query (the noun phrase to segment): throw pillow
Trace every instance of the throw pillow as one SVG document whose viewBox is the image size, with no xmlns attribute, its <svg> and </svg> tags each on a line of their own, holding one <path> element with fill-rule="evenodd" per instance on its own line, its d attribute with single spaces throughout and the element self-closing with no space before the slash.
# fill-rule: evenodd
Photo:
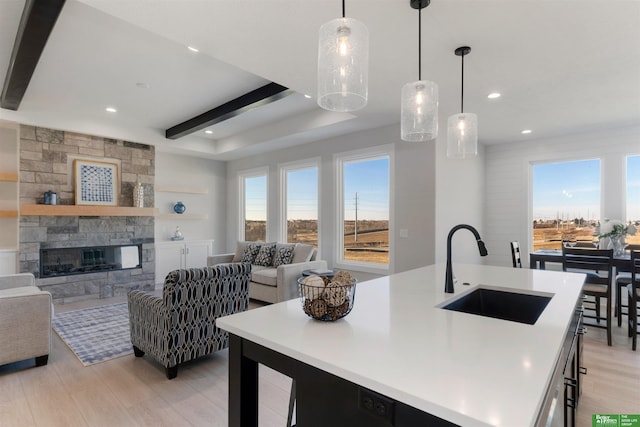
<svg viewBox="0 0 640 427">
<path fill-rule="evenodd" d="M 302 244 L 298 243 L 295 248 L 294 255 L 292 262 L 293 263 L 307 262 L 311 260 L 314 250 L 314 246 L 307 244 Z"/>
<path fill-rule="evenodd" d="M 284 245 L 276 247 L 276 252 L 273 261 L 273 266 L 276 267 L 286 264 L 291 264 L 293 259 L 294 249 L 295 245 Z"/>
<path fill-rule="evenodd" d="M 238 241 L 237 243 L 236 250 L 233 257 L 232 262 L 241 262 L 244 251 L 248 244 L 251 244 L 255 242 L 242 241 Z"/>
<path fill-rule="evenodd" d="M 253 264 L 255 260 L 256 259 L 261 247 L 261 245 L 253 243 L 249 243 L 245 248 L 242 255 L 241 262 L 245 262 Z"/>
<path fill-rule="evenodd" d="M 253 264 L 260 266 L 271 266 L 273 258 L 275 251 L 276 244 L 274 243 L 272 244 L 265 244 L 261 246 Z"/>
</svg>

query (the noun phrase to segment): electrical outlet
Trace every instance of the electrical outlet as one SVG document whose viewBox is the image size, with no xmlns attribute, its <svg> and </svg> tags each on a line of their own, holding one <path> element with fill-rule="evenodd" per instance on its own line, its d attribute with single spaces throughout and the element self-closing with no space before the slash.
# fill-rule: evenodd
<svg viewBox="0 0 640 427">
<path fill-rule="evenodd" d="M 395 402 L 387 397 L 363 388 L 359 388 L 358 393 L 358 405 L 359 409 L 371 415 L 385 420 L 390 425 L 394 425 L 394 420 Z"/>
</svg>

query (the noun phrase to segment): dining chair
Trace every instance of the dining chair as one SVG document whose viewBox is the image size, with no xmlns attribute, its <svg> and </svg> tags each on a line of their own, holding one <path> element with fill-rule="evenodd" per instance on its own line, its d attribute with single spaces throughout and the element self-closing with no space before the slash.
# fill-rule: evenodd
<svg viewBox="0 0 640 427">
<path fill-rule="evenodd" d="M 631 338 L 632 336 L 632 350 L 636 351 L 637 346 L 638 324 L 638 314 L 640 299 L 640 250 L 631 251 L 632 266 L 631 270 L 631 283 L 627 287 L 629 299 L 628 310 L 628 333 Z"/>
<path fill-rule="evenodd" d="M 622 303 L 622 295 L 623 291 L 631 282 L 631 272 L 624 270 L 618 270 L 617 268 L 615 281 L 616 283 L 616 300 L 615 311 L 614 313 L 617 318 L 617 321 L 619 328 L 622 324 L 622 315 L 628 314 L 628 306 Z M 626 246 L 625 251 L 631 252 L 640 250 L 640 244 L 632 244 Z M 622 309 L 627 309 L 627 312 L 623 312 Z"/>
<path fill-rule="evenodd" d="M 613 250 L 609 249 L 602 250 L 596 249 L 571 248 L 563 247 L 563 271 L 572 272 L 585 273 L 586 275 L 583 287 L 583 295 L 586 297 L 592 297 L 593 300 L 586 299 L 583 303 L 585 310 L 595 311 L 595 315 L 588 313 L 583 314 L 585 319 L 595 319 L 595 323 L 591 322 L 584 322 L 594 327 L 603 328 L 607 330 L 607 342 L 610 347 L 612 344 L 611 327 L 612 319 L 612 304 Z M 606 299 L 606 310 L 605 317 L 601 316 L 601 298 Z"/>
<path fill-rule="evenodd" d="M 510 244 L 512 259 L 513 267 L 516 268 L 522 268 L 522 263 L 520 250 L 519 243 L 518 241 L 511 241 Z"/>
</svg>

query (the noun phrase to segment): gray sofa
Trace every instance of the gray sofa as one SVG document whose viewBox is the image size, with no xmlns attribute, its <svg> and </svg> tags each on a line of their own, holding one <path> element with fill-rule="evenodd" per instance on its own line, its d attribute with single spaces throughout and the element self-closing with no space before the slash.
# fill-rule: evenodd
<svg viewBox="0 0 640 427">
<path fill-rule="evenodd" d="M 212 266 L 222 263 L 243 261 L 243 255 L 248 245 L 276 245 L 276 254 L 281 251 L 285 252 L 288 248 L 293 250 L 293 256 L 289 262 L 281 265 L 257 265 L 255 259 L 252 263 L 252 270 L 249 291 L 250 298 L 270 303 L 275 303 L 292 299 L 298 297 L 297 280 L 304 270 L 318 269 L 327 270 L 327 261 L 316 259 L 317 252 L 313 246 L 299 243 L 291 244 L 283 244 L 240 241 L 237 245 L 236 252 L 208 257 L 207 265 Z"/>
<path fill-rule="evenodd" d="M 23 273 L 0 276 L 0 344 L 0 365 L 34 358 L 37 366 L 46 365 L 51 347 L 52 298 L 49 292 L 41 291 L 35 284 L 35 276 L 30 273 Z"/>
</svg>

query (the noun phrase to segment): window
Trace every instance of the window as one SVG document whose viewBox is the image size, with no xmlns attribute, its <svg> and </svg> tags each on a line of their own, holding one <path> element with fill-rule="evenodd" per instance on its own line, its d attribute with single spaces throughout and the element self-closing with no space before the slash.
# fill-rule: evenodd
<svg viewBox="0 0 640 427">
<path fill-rule="evenodd" d="M 283 166 L 281 172 L 283 203 L 282 215 L 283 225 L 281 229 L 285 231 L 280 241 L 292 243 L 300 243 L 311 244 L 318 249 L 318 170 L 317 161 L 304 163 L 299 163 Z"/>
<path fill-rule="evenodd" d="M 626 172 L 626 210 L 627 222 L 633 222 L 639 230 L 640 230 L 640 155 L 627 157 Z M 640 231 L 639 231 L 633 236 L 627 236 L 626 240 L 628 244 L 640 244 Z"/>
<path fill-rule="evenodd" d="M 241 195 L 241 209 L 242 217 L 240 235 L 240 240 L 257 241 L 266 241 L 267 233 L 267 169 L 261 169 L 255 171 L 245 172 L 240 175 Z"/>
<path fill-rule="evenodd" d="M 542 164 L 535 164 L 532 169 L 533 179 L 533 198 L 532 209 L 533 221 L 532 234 L 533 250 L 544 249 L 561 249 L 562 240 L 571 236 L 575 236 L 576 241 L 585 244 L 592 242 L 594 233 L 600 219 L 600 159 Z"/>
<path fill-rule="evenodd" d="M 337 252 L 338 258 L 338 263 L 351 264 L 360 264 L 364 266 L 388 268 L 389 262 L 390 235 L 389 231 L 390 221 L 390 150 L 336 157 L 336 164 L 338 168 L 339 218 L 337 223 L 341 225 L 338 238 L 339 244 Z"/>
</svg>

